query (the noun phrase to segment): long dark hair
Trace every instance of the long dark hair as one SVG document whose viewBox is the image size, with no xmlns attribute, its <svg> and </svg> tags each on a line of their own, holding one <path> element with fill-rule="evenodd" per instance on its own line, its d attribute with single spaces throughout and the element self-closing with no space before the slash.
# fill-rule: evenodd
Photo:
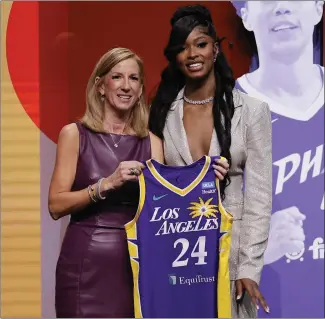
<svg viewBox="0 0 325 319">
<path fill-rule="evenodd" d="M 221 51 L 220 44 L 220 40 L 217 36 L 212 20 L 209 9 L 201 5 L 195 5 L 178 8 L 174 14 L 171 20 L 172 29 L 170 35 L 168 44 L 164 51 L 165 56 L 169 62 L 168 66 L 161 72 L 161 81 L 151 102 L 151 107 L 149 119 L 149 129 L 156 135 L 163 139 L 163 131 L 165 124 L 167 115 L 171 105 L 185 84 L 185 77 L 178 68 L 176 64 L 176 55 L 181 51 L 188 36 L 194 28 L 199 26 L 205 28 L 208 35 L 215 40 L 219 47 L 219 51 L 214 64 L 214 72 L 217 83 L 213 105 L 213 111 L 214 125 L 221 151 L 220 155 L 228 159 L 229 164 L 231 165 L 231 156 L 230 152 L 231 140 L 231 122 L 234 112 L 234 105 L 232 92 L 235 85 L 235 80 L 231 69 L 228 64 L 224 55 Z M 230 179 L 227 173 L 224 180 L 220 182 L 220 188 L 222 199 L 225 199 L 225 189 L 230 183 Z"/>
</svg>

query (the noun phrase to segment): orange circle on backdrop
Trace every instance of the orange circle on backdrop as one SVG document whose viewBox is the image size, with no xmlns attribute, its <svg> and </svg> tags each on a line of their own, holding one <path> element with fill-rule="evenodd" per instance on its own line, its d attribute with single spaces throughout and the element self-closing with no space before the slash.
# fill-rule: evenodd
<svg viewBox="0 0 325 319">
<path fill-rule="evenodd" d="M 166 63 L 163 53 L 170 31 L 169 21 L 176 8 L 189 3 L 179 1 L 175 2 L 13 2 L 8 23 L 6 48 L 9 70 L 13 86 L 20 101 L 26 112 L 43 133 L 56 143 L 61 127 L 81 117 L 85 109 L 85 91 L 88 79 L 99 57 L 113 46 L 124 46 L 133 50 L 143 58 L 145 66 L 147 93 L 152 91 L 159 82 L 160 74 Z M 238 38 L 238 32 L 241 22 L 230 2 L 226 1 L 201 2 L 211 10 L 218 35 L 227 37 L 223 49 L 234 71 L 235 76 L 239 76 L 248 71 L 250 58 L 245 49 L 245 39 Z M 226 44 L 228 40 L 234 43 L 232 48 Z"/>
</svg>

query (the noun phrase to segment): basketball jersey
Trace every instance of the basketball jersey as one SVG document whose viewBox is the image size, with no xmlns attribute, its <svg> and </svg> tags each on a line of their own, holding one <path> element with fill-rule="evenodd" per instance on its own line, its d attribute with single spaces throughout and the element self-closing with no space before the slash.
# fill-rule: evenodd
<svg viewBox="0 0 325 319">
<path fill-rule="evenodd" d="M 138 209 L 134 219 L 125 225 L 134 281 L 134 306 L 136 318 L 152 318 L 231 317 L 230 284 L 228 262 L 230 249 L 232 218 L 230 214 L 226 212 L 221 203 L 218 180 L 215 175 L 213 165 L 215 157 L 205 156 L 191 165 L 178 167 L 163 165 L 152 159 L 145 162 L 143 173 L 139 176 L 140 192 L 140 197 Z"/>
<path fill-rule="evenodd" d="M 264 267 L 260 287 L 272 311 L 273 317 L 301 317 L 316 318 L 324 314 L 324 249 L 324 102 L 324 92 L 321 92 L 312 105 L 308 108 L 304 119 L 302 115 L 300 120 L 279 114 L 277 110 L 286 109 L 284 105 L 278 105 L 267 97 L 262 95 L 249 85 L 244 76 L 237 80 L 236 87 L 245 93 L 267 102 L 272 112 L 272 128 L 273 182 L 273 213 L 295 206 L 307 217 L 303 222 L 303 227 L 306 238 L 304 243 L 305 247 L 299 252 L 292 254 L 287 254 L 275 262 Z M 281 291 L 281 296 L 288 296 L 288 302 L 284 302 L 284 297 L 280 298 L 277 291 Z M 292 304 L 289 300 L 301 300 L 304 302 Z M 301 289 L 297 289 L 293 283 L 299 282 Z M 267 317 L 261 310 L 259 317 Z"/>
</svg>

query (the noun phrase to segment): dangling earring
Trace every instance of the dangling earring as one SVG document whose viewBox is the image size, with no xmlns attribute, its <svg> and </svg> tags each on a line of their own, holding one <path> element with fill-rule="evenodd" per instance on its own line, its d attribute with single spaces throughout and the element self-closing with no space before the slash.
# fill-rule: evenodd
<svg viewBox="0 0 325 319">
<path fill-rule="evenodd" d="M 217 56 L 215 56 L 213 60 L 215 63 L 216 61 Z"/>
<path fill-rule="evenodd" d="M 103 94 L 102 93 L 100 97 L 102 102 L 104 103 L 105 99 L 105 95 Z"/>
</svg>

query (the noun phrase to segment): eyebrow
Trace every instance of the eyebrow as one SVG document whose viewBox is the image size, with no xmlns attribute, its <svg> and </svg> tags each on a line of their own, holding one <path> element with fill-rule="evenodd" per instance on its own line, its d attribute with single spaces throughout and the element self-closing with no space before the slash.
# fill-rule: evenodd
<svg viewBox="0 0 325 319">
<path fill-rule="evenodd" d="M 207 39 L 208 35 L 202 35 L 200 36 L 199 36 L 193 39 L 193 41 L 197 41 L 202 39 L 207 40 L 209 39 Z"/>
<path fill-rule="evenodd" d="M 116 75 L 123 75 L 123 73 L 117 71 L 113 72 L 111 71 L 108 73 Z M 130 76 L 140 76 L 139 73 L 131 73 Z"/>
</svg>

